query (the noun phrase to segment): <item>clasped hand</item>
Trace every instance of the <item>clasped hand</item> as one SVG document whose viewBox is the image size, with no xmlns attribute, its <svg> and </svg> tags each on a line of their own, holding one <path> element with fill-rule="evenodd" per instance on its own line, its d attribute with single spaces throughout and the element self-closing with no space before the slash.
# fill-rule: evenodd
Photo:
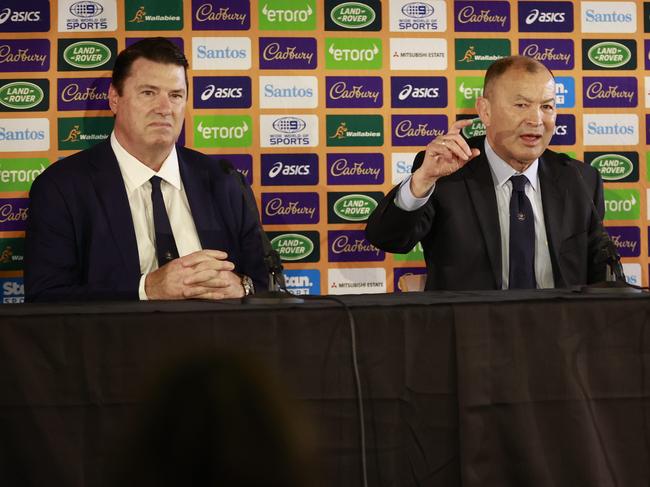
<svg viewBox="0 0 650 487">
<path fill-rule="evenodd" d="M 145 291 L 149 299 L 216 299 L 239 298 L 244 296 L 244 290 L 241 284 L 241 278 L 234 272 L 234 264 L 226 260 L 228 256 L 224 251 L 205 249 L 175 259 L 147 275 L 145 279 Z"/>
<path fill-rule="evenodd" d="M 479 150 L 475 148 L 470 148 L 460 133 L 463 128 L 472 124 L 472 119 L 457 120 L 445 135 L 440 136 L 431 141 L 426 147 L 423 163 L 413 174 L 410 184 L 411 191 L 415 197 L 424 197 L 439 178 L 452 174 L 460 169 L 468 162 L 480 154 Z"/>
</svg>

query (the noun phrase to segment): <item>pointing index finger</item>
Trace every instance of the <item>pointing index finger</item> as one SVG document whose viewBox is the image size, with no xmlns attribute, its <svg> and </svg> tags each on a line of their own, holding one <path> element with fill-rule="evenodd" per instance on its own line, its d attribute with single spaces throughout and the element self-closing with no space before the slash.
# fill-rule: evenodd
<svg viewBox="0 0 650 487">
<path fill-rule="evenodd" d="M 453 135 L 457 134 L 461 134 L 460 133 L 463 128 L 468 126 L 472 124 L 476 119 L 477 118 L 474 118 L 470 119 L 464 119 L 458 120 L 451 125 L 447 134 Z"/>
</svg>

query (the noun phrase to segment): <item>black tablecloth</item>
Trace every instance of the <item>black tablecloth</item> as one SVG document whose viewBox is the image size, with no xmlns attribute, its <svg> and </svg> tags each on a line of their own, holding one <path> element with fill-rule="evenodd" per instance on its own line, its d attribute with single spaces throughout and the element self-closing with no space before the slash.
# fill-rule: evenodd
<svg viewBox="0 0 650 487">
<path fill-rule="evenodd" d="M 529 292 L 421 293 L 340 297 L 354 317 L 365 414 L 369 482 L 375 486 L 636 486 L 650 483 L 648 433 L 648 335 L 650 303 L 646 295 L 591 295 L 558 290 Z M 316 426 L 322 485 L 351 486 L 361 484 L 357 397 L 351 363 L 351 330 L 344 307 L 331 301 L 310 301 L 300 306 L 245 306 L 231 302 L 154 302 L 0 306 L 0 486 L 105 486 L 112 467 L 108 453 L 140 397 L 142 389 L 170 358 L 225 348 L 250 352 L 285 380 L 304 405 Z"/>
</svg>

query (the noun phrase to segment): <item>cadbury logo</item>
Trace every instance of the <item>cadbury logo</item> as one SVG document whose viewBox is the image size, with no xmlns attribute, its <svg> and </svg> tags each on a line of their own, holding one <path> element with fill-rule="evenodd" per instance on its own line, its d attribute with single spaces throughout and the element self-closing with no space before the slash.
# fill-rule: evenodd
<svg viewBox="0 0 650 487">
<path fill-rule="evenodd" d="M 636 94 L 633 91 L 619 90 L 617 85 L 612 85 L 605 88 L 602 82 L 596 81 L 588 86 L 586 90 L 586 95 L 588 99 L 595 100 L 600 100 L 605 99 L 609 100 L 614 99 L 625 99 L 631 104 Z"/>
<path fill-rule="evenodd" d="M 296 201 L 288 201 L 285 205 L 281 198 L 272 198 L 267 203 L 265 209 L 266 214 L 269 216 L 308 215 L 310 219 L 313 219 L 316 209 L 317 208 L 311 207 L 300 206 L 300 202 Z"/>
<path fill-rule="evenodd" d="M 311 63 L 313 58 L 313 52 L 297 51 L 296 46 L 287 46 L 283 51 L 279 43 L 275 42 L 276 43 L 271 43 L 266 46 L 263 51 L 263 59 L 267 61 L 302 60 Z"/>
<path fill-rule="evenodd" d="M 11 46 L 4 44 L 6 45 L 0 45 L 0 64 L 7 63 L 31 63 L 36 62 L 41 64 L 41 66 L 45 65 L 47 58 L 47 54 L 40 54 L 31 52 L 29 48 L 18 49 L 14 52 L 12 51 Z"/>
<path fill-rule="evenodd" d="M 569 65 L 571 60 L 571 53 L 556 53 L 555 48 L 547 48 L 541 49 L 538 44 L 531 44 L 526 47 L 522 53 L 522 55 L 532 58 L 541 62 L 546 61 L 558 61 Z"/>
<path fill-rule="evenodd" d="M 484 9 L 477 12 L 473 6 L 466 6 L 459 11 L 458 17 L 458 21 L 463 24 L 476 24 L 483 23 L 500 24 L 503 28 L 507 21 L 507 16 L 505 16 L 494 14 L 488 9 Z"/>
<path fill-rule="evenodd" d="M 13 204 L 9 203 L 0 206 L 0 223 L 11 222 L 23 222 L 27 220 L 28 208 L 14 208 Z"/>
<path fill-rule="evenodd" d="M 371 99 L 376 103 L 379 96 L 379 91 L 368 90 L 364 90 L 362 85 L 356 85 L 348 86 L 345 81 L 340 81 L 331 86 L 329 94 L 330 98 L 334 100 L 345 99 Z"/>
<path fill-rule="evenodd" d="M 421 123 L 416 126 L 415 127 L 412 121 L 407 119 L 400 122 L 395 128 L 395 134 L 397 138 L 414 137 L 420 137 L 424 136 L 429 137 L 436 137 L 444 134 L 446 131 L 428 127 L 428 123 Z"/>
<path fill-rule="evenodd" d="M 638 243 L 637 241 L 624 239 L 619 235 L 614 235 L 609 237 L 619 249 L 628 249 L 633 252 L 636 252 L 636 248 Z"/>
<path fill-rule="evenodd" d="M 108 101 L 108 92 L 98 92 L 97 87 L 95 86 L 86 87 L 83 91 L 78 84 L 72 83 L 64 88 L 61 94 L 61 98 L 64 102 L 85 101 Z"/>
<path fill-rule="evenodd" d="M 229 7 L 221 7 L 215 11 L 213 5 L 208 3 L 202 5 L 196 10 L 195 17 L 198 22 L 218 21 L 227 22 L 238 22 L 242 25 L 246 23 L 247 13 L 231 12 Z"/>
<path fill-rule="evenodd" d="M 363 239 L 356 239 L 352 240 L 348 235 L 341 235 L 332 241 L 331 249 L 334 254 L 361 253 L 375 253 L 379 258 L 381 251 L 368 242 Z"/>
<path fill-rule="evenodd" d="M 358 162 L 350 163 L 347 158 L 339 158 L 331 165 L 330 174 L 335 177 L 348 176 L 371 176 L 376 180 L 378 179 L 381 173 L 380 168 L 364 167 L 363 162 Z"/>
</svg>

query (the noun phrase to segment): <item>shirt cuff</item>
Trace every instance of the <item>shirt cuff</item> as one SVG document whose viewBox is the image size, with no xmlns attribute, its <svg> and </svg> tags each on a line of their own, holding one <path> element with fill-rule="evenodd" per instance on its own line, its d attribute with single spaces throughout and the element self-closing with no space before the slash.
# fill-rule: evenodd
<svg viewBox="0 0 650 487">
<path fill-rule="evenodd" d="M 400 209 L 404 211 L 415 211 L 425 205 L 433 192 L 435 188 L 435 182 L 430 191 L 424 196 L 419 198 L 414 196 L 410 188 L 410 183 L 412 176 L 412 174 L 403 180 L 396 194 L 394 201 L 395 205 Z"/>
<path fill-rule="evenodd" d="M 149 300 L 147 294 L 146 296 L 145 287 L 145 282 L 147 274 L 142 274 L 140 279 L 139 288 L 139 299 L 142 300 Z"/>
</svg>

